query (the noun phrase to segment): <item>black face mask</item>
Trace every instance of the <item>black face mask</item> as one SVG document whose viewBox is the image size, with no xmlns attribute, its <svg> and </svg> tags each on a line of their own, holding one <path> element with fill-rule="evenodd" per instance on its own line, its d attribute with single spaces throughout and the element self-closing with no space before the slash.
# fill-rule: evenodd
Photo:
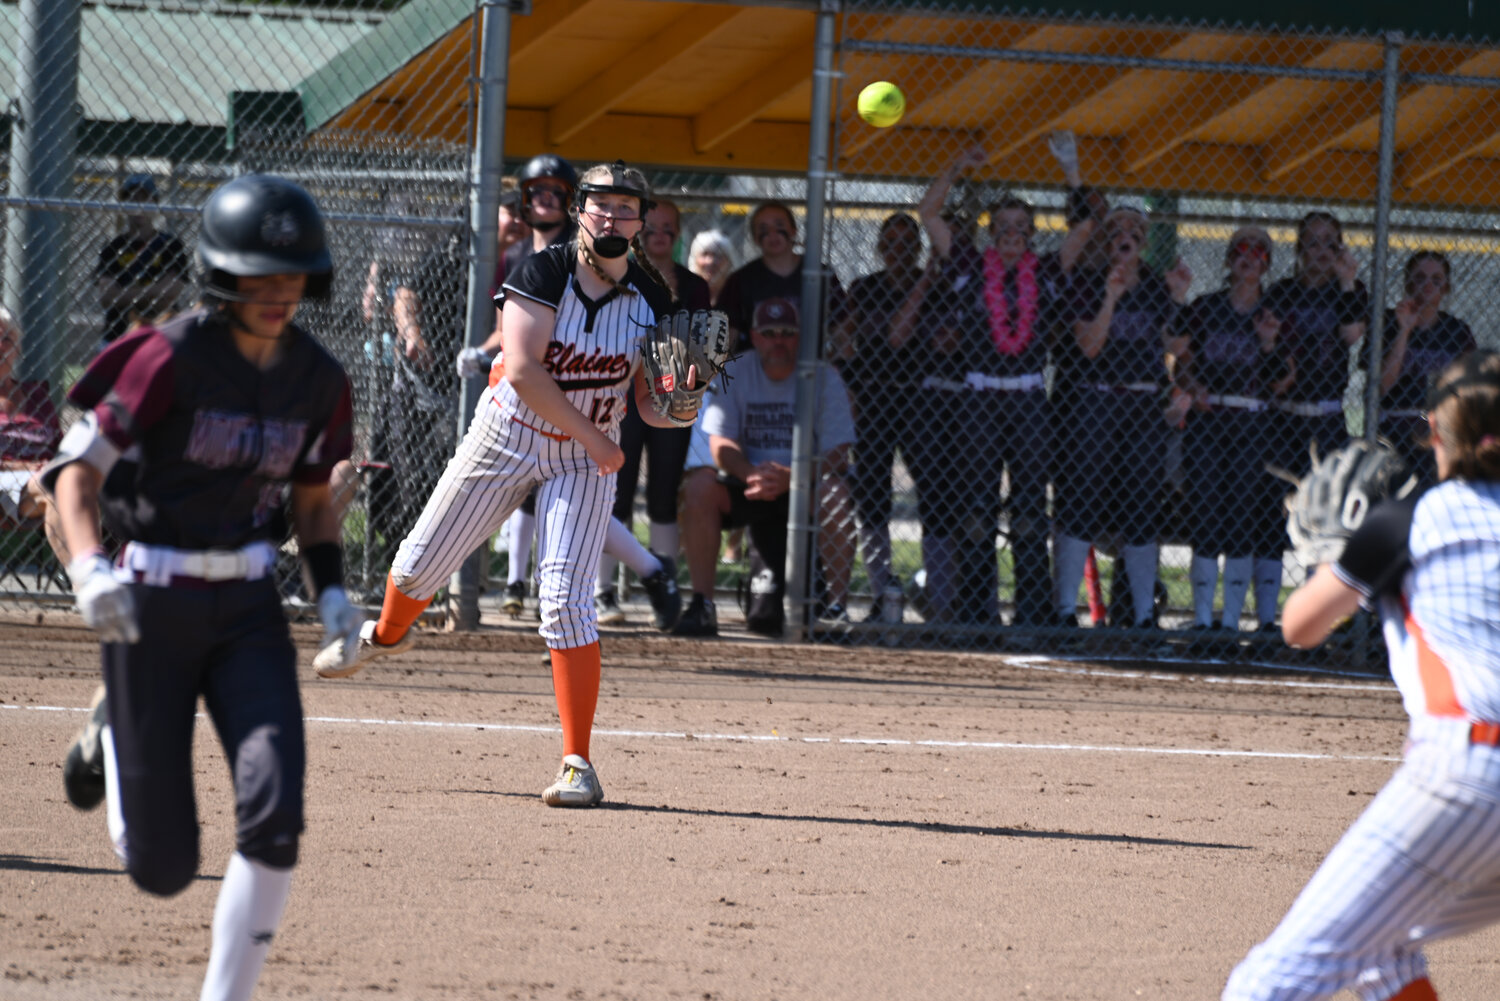
<svg viewBox="0 0 1500 1001">
<path fill-rule="evenodd" d="M 599 256 L 606 259 L 616 259 L 625 255 L 629 249 L 630 243 L 628 239 L 618 234 L 608 234 L 594 237 L 593 242 L 594 252 Z"/>
</svg>

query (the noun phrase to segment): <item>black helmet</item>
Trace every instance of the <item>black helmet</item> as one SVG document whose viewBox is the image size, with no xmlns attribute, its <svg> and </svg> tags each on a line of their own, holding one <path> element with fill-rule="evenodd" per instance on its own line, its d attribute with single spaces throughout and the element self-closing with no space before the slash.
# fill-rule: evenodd
<svg viewBox="0 0 1500 1001">
<path fill-rule="evenodd" d="M 577 189 L 578 177 L 572 166 L 558 155 L 548 153 L 535 156 L 524 165 L 518 176 L 519 185 L 523 191 L 533 182 L 545 178 L 555 179 L 563 183 L 571 192 Z"/>
<path fill-rule="evenodd" d="M 203 207 L 197 253 L 207 295 L 231 301 L 238 299 L 236 278 L 299 273 L 308 275 L 304 298 L 326 298 L 330 290 L 333 266 L 321 213 L 311 196 L 300 186 L 279 176 L 250 174 L 229 181 L 215 190 Z"/>
<path fill-rule="evenodd" d="M 640 171 L 629 168 L 622 160 L 617 160 L 609 166 L 609 177 L 607 181 L 602 178 L 584 182 L 577 186 L 578 200 L 580 206 L 586 195 L 608 193 L 625 195 L 637 198 L 640 202 L 642 217 L 654 206 L 649 190 Z M 585 174 L 594 174 L 602 168 L 592 168 Z"/>
</svg>

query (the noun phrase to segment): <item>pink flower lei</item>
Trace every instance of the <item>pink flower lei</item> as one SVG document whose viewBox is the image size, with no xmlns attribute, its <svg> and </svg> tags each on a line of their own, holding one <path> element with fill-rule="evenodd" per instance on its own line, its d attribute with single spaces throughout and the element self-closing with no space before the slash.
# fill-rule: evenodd
<svg viewBox="0 0 1500 1001">
<path fill-rule="evenodd" d="M 1029 250 L 1022 255 L 1016 265 L 1017 328 L 1012 330 L 1004 289 L 1005 266 L 996 248 L 990 247 L 984 252 L 984 297 L 990 319 L 990 332 L 992 341 L 998 353 L 1014 356 L 1025 350 L 1032 341 L 1039 299 L 1036 277 L 1038 258 Z"/>
</svg>

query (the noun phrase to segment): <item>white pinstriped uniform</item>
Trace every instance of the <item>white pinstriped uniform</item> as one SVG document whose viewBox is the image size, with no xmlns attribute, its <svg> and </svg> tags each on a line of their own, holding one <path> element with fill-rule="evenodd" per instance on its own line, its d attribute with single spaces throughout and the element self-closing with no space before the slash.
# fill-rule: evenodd
<svg viewBox="0 0 1500 1001">
<path fill-rule="evenodd" d="M 1446 481 L 1421 496 L 1411 515 L 1407 547 L 1410 563 L 1396 587 L 1376 593 L 1340 561 L 1333 572 L 1379 604 L 1394 677 L 1412 720 L 1403 765 L 1324 861 L 1273 934 L 1236 967 L 1222 996 L 1227 1001 L 1325 998 L 1347 988 L 1368 1001 L 1384 1001 L 1427 972 L 1422 943 L 1475 930 L 1500 920 L 1500 749 L 1471 741 L 1474 723 L 1500 723 L 1500 484 Z"/>
<path fill-rule="evenodd" d="M 416 523 L 399 548 L 390 573 L 395 586 L 410 597 L 427 598 L 435 594 L 467 556 L 498 530 L 534 486 L 538 488 L 537 568 L 542 636 L 551 649 L 572 649 L 598 640 L 593 591 L 615 494 L 615 475 L 602 476 L 584 448 L 536 415 L 500 375 L 504 361 L 498 360 L 467 432 Z M 670 306 L 670 295 L 632 262 L 621 285 L 637 289 L 638 295 L 610 292 L 595 302 L 586 298 L 573 278 L 574 246 L 570 243 L 550 246 L 530 257 L 506 282 L 497 304 L 507 295 L 521 296 L 555 309 L 557 319 L 544 364 L 570 402 L 615 440 L 641 357 L 643 335 Z"/>
</svg>

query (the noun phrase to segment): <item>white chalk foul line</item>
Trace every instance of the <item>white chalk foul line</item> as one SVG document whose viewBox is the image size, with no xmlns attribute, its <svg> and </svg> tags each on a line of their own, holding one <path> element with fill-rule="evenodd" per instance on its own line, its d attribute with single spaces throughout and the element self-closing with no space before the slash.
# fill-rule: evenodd
<svg viewBox="0 0 1500 1001">
<path fill-rule="evenodd" d="M 1304 752 L 1282 752 L 1204 748 L 1174 748 L 1114 745 L 888 738 L 884 737 L 787 736 L 776 733 L 767 734 L 697 733 L 685 731 L 630 730 L 601 728 L 593 731 L 594 737 L 735 742 L 787 743 L 985 750 L 1058 751 L 1183 756 L 1338 761 L 1399 762 L 1400 757 L 1365 755 L 1344 755 Z M 428 720 L 314 716 L 305 718 L 305 722 L 332 725 L 352 725 L 556 734 L 561 732 L 557 726 Z M 89 712 L 84 708 L 45 706 L 18 706 L 5 704 L 0 708 L 50 712 Z"/>
</svg>

